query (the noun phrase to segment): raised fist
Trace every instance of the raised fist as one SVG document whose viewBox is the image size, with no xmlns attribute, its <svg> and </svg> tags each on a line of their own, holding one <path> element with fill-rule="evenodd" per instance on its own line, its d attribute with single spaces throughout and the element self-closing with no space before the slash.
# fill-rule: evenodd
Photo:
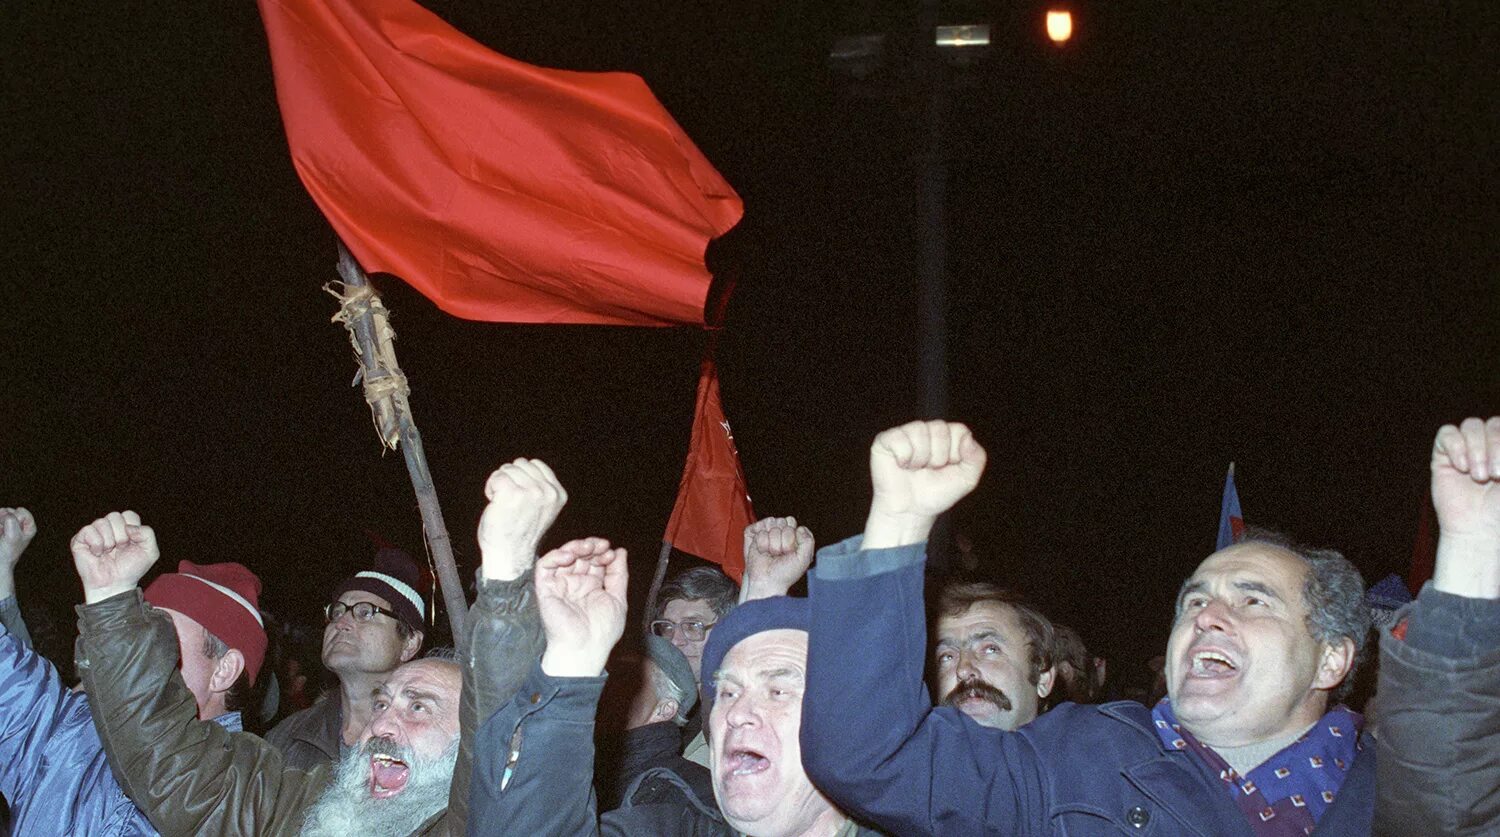
<svg viewBox="0 0 1500 837">
<path fill-rule="evenodd" d="M 1431 490 L 1441 532 L 1444 537 L 1486 538 L 1500 545 L 1500 415 L 1485 421 L 1478 418 L 1466 418 L 1459 426 L 1447 425 L 1439 430 L 1434 442 L 1431 466 L 1432 475 Z"/>
<path fill-rule="evenodd" d="M 1434 587 L 1442 592 L 1473 598 L 1500 598 L 1500 416 L 1486 421 L 1469 417 L 1458 426 L 1448 425 L 1439 430 L 1433 445 L 1431 491 L 1440 529 L 1433 578 Z"/>
<path fill-rule="evenodd" d="M 622 635 L 626 619 L 627 559 L 625 548 L 611 549 L 609 542 L 601 538 L 587 538 L 572 541 L 548 553 L 536 562 L 535 581 L 538 606 L 547 643 L 541 662 L 543 670 L 551 677 L 591 677 L 601 674 L 611 650 Z"/>
<path fill-rule="evenodd" d="M 35 536 L 37 530 L 33 515 L 25 508 L 0 508 L 0 572 L 7 572 L 13 570 L 21 555 Z"/>
<path fill-rule="evenodd" d="M 912 422 L 883 432 L 877 436 L 871 448 L 870 461 L 874 494 L 865 534 L 865 549 L 909 544 L 925 540 L 937 516 L 951 507 L 975 488 L 986 464 L 986 454 L 965 425 L 936 420 Z"/>
<path fill-rule="evenodd" d="M 111 513 L 80 529 L 70 542 L 70 548 L 85 594 L 86 602 L 93 603 L 134 588 L 160 555 L 153 529 L 142 524 L 139 515 L 132 511 Z"/>
<path fill-rule="evenodd" d="M 807 527 L 798 525 L 794 517 L 768 517 L 747 526 L 744 532 L 744 555 L 745 570 L 741 601 L 784 595 L 807 571 L 813 561 L 815 546 L 813 535 Z"/>
<path fill-rule="evenodd" d="M 520 458 L 502 466 L 491 474 L 486 482 L 485 493 L 489 503 L 482 514 L 478 529 L 484 578 L 494 580 L 512 580 L 522 575 L 535 562 L 537 546 L 568 500 L 567 494 L 550 468 L 540 460 Z"/>
</svg>

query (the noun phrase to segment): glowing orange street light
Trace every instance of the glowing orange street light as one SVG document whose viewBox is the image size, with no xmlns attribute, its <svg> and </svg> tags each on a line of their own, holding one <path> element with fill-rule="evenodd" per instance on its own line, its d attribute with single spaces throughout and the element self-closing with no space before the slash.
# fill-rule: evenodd
<svg viewBox="0 0 1500 837">
<path fill-rule="evenodd" d="M 1048 37 L 1055 43 L 1059 45 L 1069 40 L 1072 34 L 1073 26 L 1071 13 L 1067 11 L 1055 11 L 1047 11 L 1046 20 L 1046 26 Z"/>
</svg>

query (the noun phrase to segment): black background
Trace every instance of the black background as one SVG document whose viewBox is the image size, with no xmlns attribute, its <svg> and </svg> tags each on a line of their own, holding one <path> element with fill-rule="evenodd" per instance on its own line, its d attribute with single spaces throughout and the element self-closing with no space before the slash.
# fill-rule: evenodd
<svg viewBox="0 0 1500 837">
<path fill-rule="evenodd" d="M 984 485 L 957 513 L 992 574 L 1022 589 L 1104 651 L 1143 660 L 1161 649 L 1177 584 L 1212 549 L 1225 467 L 1234 459 L 1247 518 L 1347 552 L 1372 582 L 1407 565 L 1424 494 L 1428 445 L 1439 424 L 1500 409 L 1500 201 L 1496 178 L 1500 9 L 1494 3 L 1139 3 L 1074 4 L 1077 37 L 1061 50 L 1042 37 L 1043 4 L 970 4 L 949 16 L 994 22 L 994 54 L 955 95 L 948 123 L 951 416 L 971 423 L 992 456 Z M 65 542 L 77 527 L 111 509 L 136 508 L 159 532 L 165 560 L 242 560 L 265 579 L 264 606 L 313 624 L 330 582 L 369 558 L 371 531 L 421 554 L 420 524 L 400 454 L 380 454 L 360 392 L 347 388 L 356 366 L 322 283 L 333 278 L 334 238 L 289 166 L 261 24 L 252 3 L 27 3 L 0 9 L 4 88 L 0 358 L 0 503 L 33 508 L 42 531 L 18 573 L 22 599 L 62 611 L 79 597 Z M 926 112 L 915 95 L 852 96 L 826 63 L 839 35 L 912 30 L 916 4 L 888 2 L 432 2 L 427 6 L 497 51 L 549 67 L 637 71 L 747 202 L 747 218 L 713 256 L 741 271 L 719 352 L 724 396 L 759 514 L 797 514 L 826 543 L 859 531 L 868 497 L 865 451 L 876 431 L 918 415 L 916 295 L 919 161 Z M 673 499 L 688 438 L 701 331 L 523 326 L 460 322 L 388 276 L 379 283 L 395 316 L 399 354 L 465 577 L 472 573 L 483 476 L 501 460 L 537 455 L 555 466 L 573 499 L 548 542 L 599 533 L 631 547 L 636 584 L 645 585 Z"/>
</svg>

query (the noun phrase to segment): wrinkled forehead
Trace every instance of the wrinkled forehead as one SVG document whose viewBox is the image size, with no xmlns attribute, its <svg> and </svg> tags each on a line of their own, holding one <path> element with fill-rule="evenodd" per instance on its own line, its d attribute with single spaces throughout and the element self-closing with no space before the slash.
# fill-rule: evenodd
<svg viewBox="0 0 1500 837">
<path fill-rule="evenodd" d="M 940 644 L 960 644 L 982 636 L 998 637 L 1009 642 L 1020 643 L 1029 641 L 1016 609 L 1005 603 L 989 601 L 977 602 L 961 613 L 940 615 L 935 623 L 936 642 Z"/>
<path fill-rule="evenodd" d="M 1253 542 L 1230 546 L 1211 555 L 1203 561 L 1181 587 L 1178 598 L 1179 606 L 1185 594 L 1196 591 L 1213 592 L 1233 587 L 1259 586 L 1269 590 L 1290 605 L 1300 604 L 1309 569 L 1307 563 L 1294 553 L 1275 545 Z"/>
<path fill-rule="evenodd" d="M 735 644 L 724 658 L 717 672 L 718 676 L 731 676 L 743 682 L 761 679 L 771 675 L 793 673 L 799 677 L 805 675 L 808 647 L 808 635 L 806 631 L 791 629 L 774 629 L 752 635 Z"/>
<path fill-rule="evenodd" d="M 406 663 L 395 670 L 378 689 L 381 693 L 394 696 L 409 691 L 433 695 L 456 708 L 462 685 L 462 674 L 458 664 L 448 660 L 424 659 Z"/>
</svg>

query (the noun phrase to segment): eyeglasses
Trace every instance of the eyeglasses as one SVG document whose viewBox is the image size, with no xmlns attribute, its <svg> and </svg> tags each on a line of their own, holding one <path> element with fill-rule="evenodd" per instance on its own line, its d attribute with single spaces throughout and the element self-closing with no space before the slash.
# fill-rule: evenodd
<svg viewBox="0 0 1500 837">
<path fill-rule="evenodd" d="M 708 630 L 718 623 L 706 623 L 699 621 L 686 621 L 679 623 L 664 619 L 659 619 L 650 623 L 650 631 L 655 635 L 669 640 L 673 638 L 677 630 L 681 630 L 684 638 L 689 641 L 702 641 Z"/>
<path fill-rule="evenodd" d="M 325 615 L 329 623 L 335 622 L 347 613 L 351 613 L 355 622 L 369 622 L 378 613 L 394 619 L 399 619 L 398 615 L 391 610 L 379 606 L 367 601 L 362 601 L 349 605 L 338 600 L 325 606 Z"/>
</svg>

